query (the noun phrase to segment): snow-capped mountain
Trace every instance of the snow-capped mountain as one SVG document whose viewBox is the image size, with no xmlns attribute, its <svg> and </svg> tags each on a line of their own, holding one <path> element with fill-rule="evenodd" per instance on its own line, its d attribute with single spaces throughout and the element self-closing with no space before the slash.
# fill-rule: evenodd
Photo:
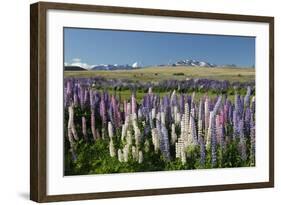
<svg viewBox="0 0 281 205">
<path fill-rule="evenodd" d="M 80 67 L 85 70 L 128 70 L 135 69 L 144 68 L 141 63 L 137 62 L 134 63 L 130 65 L 131 64 L 126 64 L 122 65 L 118 64 L 108 64 L 90 65 L 78 62 L 80 63 L 78 65 L 74 64 L 65 64 L 65 69 L 68 70 L 72 70 L 75 68 L 72 68 L 73 66 Z M 160 67 L 171 66 L 176 67 L 180 66 L 195 67 L 206 67 L 210 68 L 215 67 L 236 67 L 236 65 L 232 64 L 227 66 L 225 65 L 218 65 L 203 61 L 196 60 L 190 59 L 186 59 L 184 60 L 180 60 L 174 63 L 169 62 L 168 64 L 161 64 L 157 65 L 145 66 L 146 67 Z"/>
<path fill-rule="evenodd" d="M 140 67 L 138 63 L 139 62 L 136 62 L 131 65 L 127 64 L 125 65 L 113 64 L 115 65 L 109 64 L 105 64 L 95 65 L 90 69 L 93 70 L 124 70 L 135 69 Z"/>
<path fill-rule="evenodd" d="M 216 65 L 211 63 L 202 61 L 195 60 L 185 59 L 187 60 L 183 60 L 177 61 L 178 62 L 172 64 L 172 66 L 192 66 L 207 67 L 216 67 Z"/>
</svg>

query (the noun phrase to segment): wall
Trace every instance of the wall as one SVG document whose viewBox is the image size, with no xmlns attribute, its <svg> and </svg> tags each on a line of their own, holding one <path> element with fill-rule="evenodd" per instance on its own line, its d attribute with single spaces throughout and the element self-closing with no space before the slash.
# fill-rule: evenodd
<svg viewBox="0 0 281 205">
<path fill-rule="evenodd" d="M 0 145 L 0 191 L 0 204 L 31 204 L 32 202 L 28 200 L 29 184 L 29 4 L 35 1 L 15 0 L 9 1 L 3 1 L 1 5 L 1 30 L 0 34 L 1 64 L 1 69 L 0 82 L 1 86 L 0 115 L 0 134 L 1 138 Z M 83 0 L 78 3 L 98 4 L 166 9 L 216 12 L 275 16 L 275 79 L 276 83 L 275 104 L 276 105 L 275 114 L 276 129 L 275 132 L 276 140 L 275 144 L 276 150 L 275 154 L 276 158 L 276 187 L 273 189 L 267 189 L 219 192 L 189 194 L 179 195 L 118 199 L 100 200 L 94 202 L 99 205 L 108 204 L 142 204 L 151 203 L 151 199 L 156 204 L 207 204 L 226 204 L 265 203 L 276 202 L 281 193 L 280 182 L 280 157 L 281 152 L 278 148 L 281 140 L 277 137 L 281 134 L 278 126 L 280 123 L 280 93 L 278 89 L 281 85 L 278 76 L 280 79 L 280 56 L 281 14 L 278 8 L 278 1 L 270 0 L 264 1 L 254 0 L 250 1 L 240 0 L 181 0 L 165 1 L 156 0 L 152 1 L 146 0 L 139 1 L 135 0 L 124 1 L 120 0 Z M 69 202 L 72 204 L 92 204 L 93 201 L 84 201 L 82 202 Z M 79 2 L 77 1 L 67 1 L 59 0 L 63 2 Z"/>
</svg>

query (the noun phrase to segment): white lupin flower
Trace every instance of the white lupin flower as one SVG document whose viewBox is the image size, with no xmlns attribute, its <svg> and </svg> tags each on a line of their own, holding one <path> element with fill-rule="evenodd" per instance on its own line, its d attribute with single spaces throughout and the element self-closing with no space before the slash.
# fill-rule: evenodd
<svg viewBox="0 0 281 205">
<path fill-rule="evenodd" d="M 111 140 L 113 137 L 113 127 L 111 122 L 108 122 L 108 134 Z"/>
<path fill-rule="evenodd" d="M 214 115 L 213 111 L 210 111 L 210 115 L 209 120 L 210 118 L 208 125 L 209 123 L 209 126 L 207 134 L 206 144 L 207 146 L 211 144 L 211 133 L 213 128 L 212 127 L 212 123 L 214 119 Z"/>
<path fill-rule="evenodd" d="M 191 104 L 195 103 L 194 102 L 195 96 L 195 92 L 193 92 L 192 95 L 191 100 Z"/>
<path fill-rule="evenodd" d="M 122 126 L 121 137 L 122 142 L 125 138 L 126 132 L 126 126 L 124 123 Z"/>
<path fill-rule="evenodd" d="M 138 152 L 136 147 L 134 146 L 132 146 L 132 155 L 133 159 L 137 161 L 138 159 Z"/>
<path fill-rule="evenodd" d="M 181 114 L 178 112 L 177 112 L 175 120 L 175 122 L 177 125 L 180 124 L 181 120 Z"/>
<path fill-rule="evenodd" d="M 130 115 L 131 113 L 131 104 L 129 103 L 127 103 L 127 114 Z"/>
<path fill-rule="evenodd" d="M 148 139 L 146 139 L 144 143 L 144 150 L 147 154 L 150 150 L 149 151 L 150 148 L 150 144 Z"/>
<path fill-rule="evenodd" d="M 152 108 L 151 112 L 152 118 L 153 119 L 155 119 L 156 115 L 156 111 L 155 108 Z"/>
<path fill-rule="evenodd" d="M 166 113 L 162 112 L 160 114 L 161 120 L 161 122 L 164 126 L 165 124 L 165 114 Z"/>
<path fill-rule="evenodd" d="M 189 131 L 189 117 L 190 119 L 189 110 L 189 104 L 187 103 L 185 103 L 185 108 L 184 121 L 185 125 L 184 123 L 185 133 L 185 137 L 186 139 Z"/>
<path fill-rule="evenodd" d="M 152 140 L 154 147 L 154 151 L 157 152 L 158 152 L 158 151 L 160 148 L 160 140 L 157 129 L 155 128 L 153 128 L 152 131 Z"/>
<path fill-rule="evenodd" d="M 135 144 L 138 146 L 140 142 L 140 135 L 141 137 L 140 129 L 138 127 L 134 127 L 135 140 Z"/>
<path fill-rule="evenodd" d="M 138 162 L 140 165 L 143 161 L 143 152 L 140 150 L 138 154 Z"/>
<path fill-rule="evenodd" d="M 181 123 L 181 132 L 180 137 L 178 140 L 179 142 L 179 139 L 180 139 L 184 142 L 185 140 L 187 143 L 187 137 L 185 136 L 187 136 L 185 128 L 185 124 L 184 119 Z"/>
<path fill-rule="evenodd" d="M 110 154 L 111 157 L 115 157 L 116 155 L 114 145 L 113 140 L 110 140 L 109 148 Z"/>
<path fill-rule="evenodd" d="M 187 140 L 189 145 L 193 145 L 197 144 L 196 141 L 197 137 L 196 135 L 196 131 L 194 119 L 192 115 L 190 117 L 190 123 L 189 128 L 190 126 L 189 131 L 190 131 L 188 135 L 188 140 Z"/>
<path fill-rule="evenodd" d="M 180 158 L 182 161 L 182 153 L 185 148 L 186 147 L 183 139 L 182 138 L 178 138 L 178 142 L 175 144 L 176 158 Z"/>
<path fill-rule="evenodd" d="M 129 150 L 129 146 L 127 143 L 123 149 L 123 158 L 124 162 L 128 162 Z"/>
<path fill-rule="evenodd" d="M 101 131 L 102 133 L 102 138 L 104 141 L 105 137 L 105 132 L 106 128 L 103 127 Z"/>
<path fill-rule="evenodd" d="M 131 115 L 131 119 L 134 123 L 135 120 L 136 122 L 138 118 L 137 117 L 136 113 L 132 113 Z"/>
<path fill-rule="evenodd" d="M 181 156 L 181 143 L 177 142 L 175 145 L 176 158 L 180 158 Z"/>
<path fill-rule="evenodd" d="M 159 121 L 161 121 L 161 113 L 159 111 L 156 115 L 156 119 Z"/>
<path fill-rule="evenodd" d="M 178 111 L 178 107 L 177 106 L 173 106 L 172 114 L 173 116 L 174 121 L 176 121 Z"/>
<path fill-rule="evenodd" d="M 183 148 L 181 151 L 181 160 L 183 165 L 185 165 L 187 160 L 186 159 L 186 153 Z"/>
<path fill-rule="evenodd" d="M 132 144 L 132 134 L 130 130 L 127 130 L 127 134 L 126 139 L 127 144 L 130 145 Z"/>
<path fill-rule="evenodd" d="M 176 140 L 177 140 L 177 136 L 175 130 L 175 124 L 172 124 L 171 135 L 171 143 L 174 144 L 175 144 Z"/>
<path fill-rule="evenodd" d="M 205 120 L 205 124 L 204 122 L 205 129 L 205 133 L 207 133 L 208 132 L 209 124 L 210 111 L 209 110 L 209 102 L 208 97 L 205 101 L 205 105 L 204 109 L 205 113 L 204 112 Z"/>
<path fill-rule="evenodd" d="M 138 112 L 138 118 L 142 118 L 143 114 L 142 115 L 142 111 L 139 107 Z"/>
<path fill-rule="evenodd" d="M 123 157 L 122 150 L 120 149 L 118 149 L 118 158 L 119 162 L 123 162 Z"/>
<path fill-rule="evenodd" d="M 79 140 L 76 130 L 74 122 L 74 110 L 73 103 L 72 105 L 68 107 L 69 114 L 68 129 L 68 133 L 70 134 L 69 137 L 70 140 L 74 140 L 72 138 L 73 136 L 75 140 Z"/>
</svg>

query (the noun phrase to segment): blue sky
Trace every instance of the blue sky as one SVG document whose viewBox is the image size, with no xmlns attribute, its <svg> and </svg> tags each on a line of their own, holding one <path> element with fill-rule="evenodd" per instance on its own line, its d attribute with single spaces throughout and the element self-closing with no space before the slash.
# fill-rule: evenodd
<svg viewBox="0 0 281 205">
<path fill-rule="evenodd" d="M 249 67 L 255 65 L 255 37 L 224 36 L 215 35 L 181 34 L 173 33 L 120 31 L 108 30 L 90 29 L 68 28 L 64 28 L 64 62 L 70 64 L 80 64 L 86 67 L 91 65 L 104 64 L 132 64 L 138 62 L 145 66 L 151 65 L 166 64 L 184 59 L 189 59 L 205 61 L 219 65 L 232 64 L 244 67 Z"/>
</svg>

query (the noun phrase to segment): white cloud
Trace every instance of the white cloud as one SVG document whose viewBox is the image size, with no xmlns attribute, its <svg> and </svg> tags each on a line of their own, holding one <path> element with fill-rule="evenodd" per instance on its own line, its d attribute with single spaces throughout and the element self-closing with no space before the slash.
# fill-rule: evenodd
<svg viewBox="0 0 281 205">
<path fill-rule="evenodd" d="M 84 62 L 82 62 L 80 58 L 73 58 L 71 62 L 70 63 L 66 62 L 63 64 L 66 66 L 77 66 L 81 67 L 85 69 L 89 69 L 93 67 L 95 65 L 90 65 Z"/>
</svg>

